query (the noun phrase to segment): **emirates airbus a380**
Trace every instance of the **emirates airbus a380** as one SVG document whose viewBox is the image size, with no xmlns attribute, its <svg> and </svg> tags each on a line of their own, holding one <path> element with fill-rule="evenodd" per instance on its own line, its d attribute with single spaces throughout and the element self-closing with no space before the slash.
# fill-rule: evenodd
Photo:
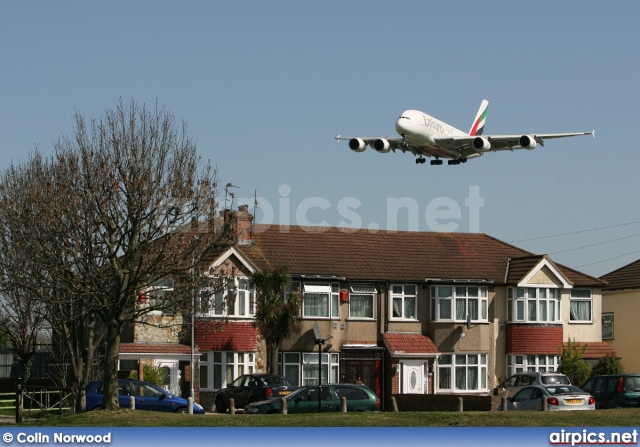
<svg viewBox="0 0 640 447">
<path fill-rule="evenodd" d="M 591 135 L 595 137 L 595 131 L 587 132 L 544 134 L 502 135 L 483 135 L 486 119 L 488 100 L 483 100 L 469 132 L 466 133 L 425 113 L 415 110 L 404 111 L 397 120 L 395 127 L 400 137 L 381 138 L 377 137 L 345 137 L 338 135 L 335 140 L 349 140 L 349 148 L 356 152 L 363 152 L 368 145 L 381 153 L 399 150 L 403 152 L 410 152 L 419 158 L 415 160 L 417 164 L 425 163 L 425 156 L 435 158 L 430 161 L 431 165 L 443 165 L 443 159 L 448 159 L 448 165 L 455 165 L 465 163 L 469 159 L 481 157 L 485 152 L 520 149 L 532 150 L 539 144 L 544 147 L 544 140 L 584 135 Z"/>
</svg>

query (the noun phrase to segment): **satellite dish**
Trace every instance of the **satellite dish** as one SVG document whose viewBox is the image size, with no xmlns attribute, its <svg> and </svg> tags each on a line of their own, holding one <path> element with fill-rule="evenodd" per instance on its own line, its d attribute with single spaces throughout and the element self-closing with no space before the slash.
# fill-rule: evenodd
<svg viewBox="0 0 640 447">
<path fill-rule="evenodd" d="M 317 322 L 314 322 L 313 325 L 314 336 L 316 340 L 321 340 L 322 338 L 322 337 L 319 326 L 318 326 Z"/>
</svg>

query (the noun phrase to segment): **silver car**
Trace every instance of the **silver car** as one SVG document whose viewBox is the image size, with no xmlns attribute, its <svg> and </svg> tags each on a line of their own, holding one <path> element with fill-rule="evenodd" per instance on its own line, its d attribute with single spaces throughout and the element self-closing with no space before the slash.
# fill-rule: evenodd
<svg viewBox="0 0 640 447">
<path fill-rule="evenodd" d="M 500 394 L 499 391 L 503 391 L 507 397 L 511 397 L 526 386 L 539 385 L 545 386 L 556 385 L 571 385 L 570 379 L 566 375 L 559 373 L 522 372 L 513 375 L 504 381 L 494 389 L 494 395 Z"/>
<path fill-rule="evenodd" d="M 523 388 L 512 397 L 507 398 L 507 411 L 536 411 L 542 409 L 542 399 L 546 400 L 548 411 L 590 410 L 595 410 L 595 398 L 588 393 L 577 387 L 572 385 L 556 385 L 548 386 L 534 385 Z M 503 409 L 499 405 L 498 410 Z"/>
</svg>

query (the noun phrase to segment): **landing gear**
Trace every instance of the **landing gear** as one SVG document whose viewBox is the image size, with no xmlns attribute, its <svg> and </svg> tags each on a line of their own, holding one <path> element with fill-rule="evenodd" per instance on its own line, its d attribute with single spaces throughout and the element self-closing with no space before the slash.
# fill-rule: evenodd
<svg viewBox="0 0 640 447">
<path fill-rule="evenodd" d="M 451 165 L 457 165 L 461 163 L 465 163 L 467 162 L 467 158 L 465 157 L 460 157 L 460 158 L 448 160 L 448 164 Z"/>
<path fill-rule="evenodd" d="M 416 164 L 424 164 L 426 160 L 421 156 L 415 160 Z"/>
<path fill-rule="evenodd" d="M 431 160 L 430 163 L 432 165 L 441 165 L 443 164 L 443 160 L 437 159 L 433 160 Z"/>
</svg>

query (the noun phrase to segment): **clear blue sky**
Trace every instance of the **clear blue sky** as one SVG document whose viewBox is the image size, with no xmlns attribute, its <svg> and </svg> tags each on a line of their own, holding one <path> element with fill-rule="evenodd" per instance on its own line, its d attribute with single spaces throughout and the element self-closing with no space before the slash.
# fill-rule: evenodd
<svg viewBox="0 0 640 447">
<path fill-rule="evenodd" d="M 2 1 L 0 15 L 0 53 L 2 57 L 0 84 L 0 169 L 24 159 L 36 146 L 50 154 L 53 140 L 72 131 L 74 111 L 96 117 L 115 107 L 120 97 L 152 105 L 157 102 L 188 123 L 190 135 L 198 140 L 199 153 L 218 167 L 222 183 L 238 184 L 234 206 L 252 202 L 256 189 L 261 203 L 256 216 L 263 222 L 341 225 L 384 229 L 397 220 L 397 229 L 479 231 L 516 245 L 597 277 L 640 258 L 640 210 L 638 206 L 638 119 L 640 64 L 638 57 L 640 3 L 633 1 L 440 2 L 418 1 L 153 1 Z M 401 111 L 412 108 L 422 110 L 466 131 L 484 97 L 490 101 L 485 134 L 596 131 L 596 139 L 587 136 L 553 141 L 532 151 L 491 153 L 460 166 L 417 165 L 409 154 L 352 153 L 346 142 L 336 143 L 335 135 L 395 136 L 394 122 Z M 483 201 L 475 224 L 465 201 L 475 190 Z M 405 204 L 418 214 L 390 211 L 389 205 Z M 569 233 L 558 237 L 522 240 Z"/>
</svg>

